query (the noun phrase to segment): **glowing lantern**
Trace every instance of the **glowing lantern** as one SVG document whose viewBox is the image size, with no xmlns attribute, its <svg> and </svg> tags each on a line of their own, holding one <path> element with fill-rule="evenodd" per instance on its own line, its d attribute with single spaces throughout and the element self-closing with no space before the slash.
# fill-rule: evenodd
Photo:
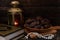
<svg viewBox="0 0 60 40">
<path fill-rule="evenodd" d="M 19 1 L 12 1 L 11 3 L 12 7 L 8 10 L 9 14 L 8 12 L 9 17 L 8 20 L 8 25 L 12 25 L 16 26 L 20 24 L 22 24 L 22 10 L 16 6 L 18 6 L 19 5 Z M 18 21 L 15 21 L 16 18 Z M 16 15 L 18 16 L 15 16 Z"/>
</svg>

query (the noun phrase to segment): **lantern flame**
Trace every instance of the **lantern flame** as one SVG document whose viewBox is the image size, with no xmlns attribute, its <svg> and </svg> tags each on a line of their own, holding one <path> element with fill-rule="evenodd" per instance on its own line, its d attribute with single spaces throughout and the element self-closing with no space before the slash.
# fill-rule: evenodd
<svg viewBox="0 0 60 40">
<path fill-rule="evenodd" d="M 14 25 L 18 25 L 18 21 L 17 23 L 15 20 Z"/>
</svg>

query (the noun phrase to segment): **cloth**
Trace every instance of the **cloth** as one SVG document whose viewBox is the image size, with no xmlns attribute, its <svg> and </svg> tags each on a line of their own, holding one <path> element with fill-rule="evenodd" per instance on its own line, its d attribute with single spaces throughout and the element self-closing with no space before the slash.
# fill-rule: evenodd
<svg viewBox="0 0 60 40">
<path fill-rule="evenodd" d="M 0 40 L 5 40 L 5 38 L 1 36 L 0 35 Z"/>
<path fill-rule="evenodd" d="M 29 33 L 28 32 L 27 36 L 25 36 L 27 40 L 29 36 L 31 33 L 32 33 L 36 35 L 38 38 L 49 39 L 53 39 L 55 35 L 53 34 L 51 34 L 43 35 L 36 32 L 33 32 Z"/>
</svg>

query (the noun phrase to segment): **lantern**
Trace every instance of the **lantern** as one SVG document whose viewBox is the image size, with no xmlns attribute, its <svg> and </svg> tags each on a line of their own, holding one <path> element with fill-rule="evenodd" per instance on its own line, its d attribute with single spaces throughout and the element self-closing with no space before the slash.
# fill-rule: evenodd
<svg viewBox="0 0 60 40">
<path fill-rule="evenodd" d="M 9 15 L 8 21 L 8 25 L 17 25 L 22 23 L 22 11 L 19 7 L 18 9 L 17 7 L 19 3 L 19 1 L 12 1 L 11 3 L 12 7 L 8 10 L 8 17 Z M 15 21 L 18 20 L 17 22 Z"/>
</svg>

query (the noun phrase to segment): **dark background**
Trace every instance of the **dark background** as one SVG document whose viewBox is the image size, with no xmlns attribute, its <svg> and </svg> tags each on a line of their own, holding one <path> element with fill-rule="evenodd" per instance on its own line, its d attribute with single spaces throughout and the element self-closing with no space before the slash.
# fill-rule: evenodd
<svg viewBox="0 0 60 40">
<path fill-rule="evenodd" d="M 38 15 L 48 18 L 50 21 L 51 19 L 52 24 L 56 25 L 60 25 L 60 0 L 18 0 L 20 3 L 19 7 L 23 10 L 23 13 L 22 13 L 24 17 L 24 18 L 29 17 L 38 16 Z M 0 0 L 0 19 L 1 23 L 6 23 L 7 21 L 7 16 L 8 18 L 7 13 L 8 15 L 7 10 L 8 9 L 10 8 L 10 2 L 13 0 Z"/>
</svg>

